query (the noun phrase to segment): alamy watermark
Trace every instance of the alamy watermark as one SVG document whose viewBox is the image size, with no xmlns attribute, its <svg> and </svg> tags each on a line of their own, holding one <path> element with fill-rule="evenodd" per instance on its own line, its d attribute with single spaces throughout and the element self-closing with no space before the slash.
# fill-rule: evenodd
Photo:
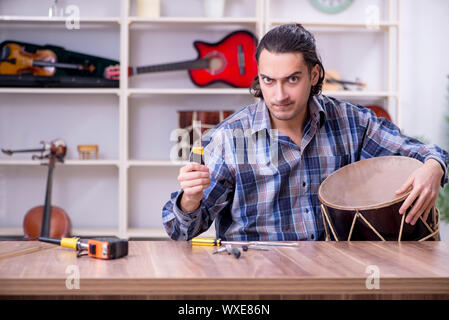
<svg viewBox="0 0 449 320">
<path fill-rule="evenodd" d="M 176 129 L 171 132 L 169 140 L 177 143 L 171 148 L 170 155 L 171 162 L 185 161 L 189 160 L 190 150 L 192 146 L 204 146 L 203 158 L 205 163 L 224 163 L 232 166 L 245 164 L 249 164 L 257 167 L 258 173 L 262 175 L 270 175 L 276 172 L 279 158 L 278 141 L 278 130 L 272 129 L 253 132 L 253 129 L 229 128 L 210 129 L 203 136 L 201 133 L 201 121 L 193 121 L 192 129 L 193 141 L 191 141 L 191 131 L 188 129 Z"/>
<path fill-rule="evenodd" d="M 80 30 L 80 10 L 79 6 L 71 4 L 64 7 L 59 4 L 58 0 L 54 0 L 51 6 L 49 9 L 48 14 L 49 18 L 65 17 L 65 25 L 66 29 L 71 30 Z"/>
<path fill-rule="evenodd" d="M 380 29 L 380 11 L 379 6 L 375 5 L 368 5 L 365 10 L 366 17 L 365 20 L 365 25 L 367 29 L 378 30 Z"/>
<path fill-rule="evenodd" d="M 365 285 L 368 290 L 379 290 L 380 288 L 380 271 L 378 266 L 376 265 L 368 265 L 365 270 L 365 271 L 368 275 L 367 279 L 366 277 Z"/>
<path fill-rule="evenodd" d="M 80 9 L 78 6 L 74 5 L 68 5 L 65 9 L 65 13 L 67 16 L 65 23 L 66 28 L 70 30 L 76 29 L 79 30 L 80 28 Z"/>
<path fill-rule="evenodd" d="M 80 274 L 79 267 L 76 265 L 68 265 L 66 268 L 65 272 L 67 275 L 65 283 L 67 289 L 69 290 L 80 289 Z"/>
</svg>

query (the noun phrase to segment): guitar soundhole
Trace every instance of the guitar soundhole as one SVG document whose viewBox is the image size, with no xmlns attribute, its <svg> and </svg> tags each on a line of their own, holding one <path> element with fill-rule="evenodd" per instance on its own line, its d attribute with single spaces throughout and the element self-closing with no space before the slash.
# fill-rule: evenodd
<svg viewBox="0 0 449 320">
<path fill-rule="evenodd" d="M 226 62 L 225 58 L 223 54 L 217 51 L 213 51 L 208 53 L 205 57 L 205 58 L 209 58 L 209 67 L 207 70 L 210 74 L 214 75 L 222 72 L 225 68 Z"/>
</svg>

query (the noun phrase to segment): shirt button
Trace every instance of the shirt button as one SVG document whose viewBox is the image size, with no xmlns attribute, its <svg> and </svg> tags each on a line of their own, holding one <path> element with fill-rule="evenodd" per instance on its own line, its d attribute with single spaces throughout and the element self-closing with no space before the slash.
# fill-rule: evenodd
<svg viewBox="0 0 449 320">
<path fill-rule="evenodd" d="M 315 236 L 314 238 L 314 234 L 311 234 L 310 239 L 313 240 L 314 240 Z"/>
<path fill-rule="evenodd" d="M 306 182 L 303 182 L 302 186 L 303 184 L 303 187 L 306 187 Z"/>
</svg>

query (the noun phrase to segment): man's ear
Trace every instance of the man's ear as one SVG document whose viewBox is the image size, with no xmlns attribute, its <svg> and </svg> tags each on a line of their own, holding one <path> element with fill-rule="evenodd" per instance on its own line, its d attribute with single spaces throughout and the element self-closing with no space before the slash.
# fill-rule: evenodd
<svg viewBox="0 0 449 320">
<path fill-rule="evenodd" d="M 313 86 L 317 85 L 319 78 L 320 71 L 320 67 L 317 63 L 312 69 L 311 74 L 311 82 Z"/>
</svg>

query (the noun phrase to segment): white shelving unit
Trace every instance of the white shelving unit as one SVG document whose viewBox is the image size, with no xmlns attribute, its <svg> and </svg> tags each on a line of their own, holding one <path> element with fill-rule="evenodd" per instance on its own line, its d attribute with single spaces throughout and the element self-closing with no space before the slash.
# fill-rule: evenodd
<svg viewBox="0 0 449 320">
<path fill-rule="evenodd" d="M 120 95 L 120 90 L 116 89 L 104 89 L 98 88 L 100 89 L 76 88 L 0 88 L 0 93 L 23 94 L 80 94 L 84 95 L 97 94 L 113 94 Z"/>
<path fill-rule="evenodd" d="M 53 204 L 58 206 L 57 199 L 65 205 L 73 224 L 73 235 L 114 235 L 124 238 L 167 238 L 160 223 L 162 205 L 177 188 L 176 174 L 185 161 L 169 161 L 167 129 L 176 129 L 176 110 L 208 109 L 220 110 L 239 107 L 254 101 L 247 90 L 216 85 L 205 88 L 196 88 L 185 75 L 179 79 L 167 74 L 150 77 L 130 78 L 122 77 L 119 88 L 109 89 L 33 88 L 0 88 L 0 115 L 11 116 L 14 120 L 23 121 L 17 109 L 24 108 L 24 119 L 36 117 L 43 111 L 50 118 L 55 111 L 60 116 L 66 112 L 73 122 L 69 121 L 43 135 L 55 138 L 62 133 L 67 133 L 69 146 L 73 151 L 77 144 L 83 144 L 89 135 L 95 137 L 106 131 L 100 138 L 100 152 L 105 151 L 99 160 L 78 160 L 74 151 L 68 154 L 65 164 L 57 164 L 55 187 L 66 191 L 54 192 Z M 168 7 L 160 18 L 144 18 L 136 16 L 135 0 L 96 1 L 96 8 L 88 13 L 102 12 L 104 16 L 80 16 L 81 29 L 79 38 L 87 37 L 86 44 L 93 46 L 97 40 L 91 36 L 96 32 L 113 41 L 104 56 L 121 61 L 121 74 L 127 74 L 128 66 L 164 62 L 158 54 L 161 50 L 164 59 L 177 61 L 179 52 L 170 51 L 170 40 L 178 39 L 177 48 L 200 38 L 218 40 L 232 29 L 251 29 L 259 38 L 272 27 L 283 23 L 298 22 L 318 32 L 346 33 L 359 32 L 387 34 L 385 67 L 386 85 L 364 91 L 338 91 L 325 93 L 339 98 L 360 101 L 382 101 L 398 123 L 399 117 L 399 103 L 397 58 L 398 54 L 399 0 L 378 0 L 388 10 L 376 30 L 367 30 L 365 22 L 359 20 L 331 21 L 306 17 L 286 17 L 276 13 L 281 11 L 292 13 L 288 6 L 297 1 L 287 0 L 277 1 L 275 11 L 271 0 L 249 0 L 227 3 L 238 8 L 228 8 L 225 17 L 215 19 L 202 17 L 199 0 L 193 2 L 191 10 L 196 16 L 169 15 L 175 10 Z M 12 205 L 25 193 L 29 198 L 43 199 L 46 168 L 37 169 L 41 162 L 18 157 L 8 158 L 0 154 L 0 235 L 22 235 L 21 218 L 25 213 L 28 202 L 18 205 Z M 48 18 L 29 8 L 24 16 L 17 15 L 21 5 L 9 0 L 0 7 L 0 29 L 6 25 L 6 31 L 0 31 L 0 41 L 8 39 L 8 30 L 15 37 L 15 30 L 26 28 L 38 44 L 40 30 L 51 30 L 64 39 L 68 33 L 64 28 L 65 18 Z M 8 123 L 6 127 L 12 131 L 11 140 L 0 133 L 0 143 L 10 142 L 7 148 L 29 147 L 44 139 L 36 132 L 24 134 L 26 124 L 18 129 Z M 305 1 L 299 1 L 305 12 L 315 10 Z M 80 4 L 81 12 L 91 4 L 84 0 Z M 185 60 L 196 53 L 186 49 Z M 171 1 L 173 6 L 186 4 L 180 1 Z M 107 4 L 108 12 L 98 9 Z M 214 236 L 213 227 L 206 235 Z M 96 206 L 94 197 L 101 198 Z M 13 193 L 14 188 L 26 188 Z M 9 16 L 8 4 L 13 8 Z M 83 116 L 92 120 L 83 122 Z M 58 179 L 60 169 L 63 177 Z M 34 102 L 34 107 L 27 106 Z"/>
<path fill-rule="evenodd" d="M 321 43 L 320 38 L 321 33 L 336 34 L 345 34 L 349 40 L 355 32 L 367 35 L 378 34 L 385 36 L 385 43 L 378 43 L 383 51 L 380 55 L 386 60 L 384 66 L 378 69 L 383 71 L 386 76 L 385 79 L 379 79 L 384 84 L 373 90 L 368 82 L 368 89 L 361 91 L 324 91 L 323 94 L 339 98 L 359 101 L 376 99 L 380 100 L 382 105 L 390 114 L 395 123 L 400 127 L 399 88 L 399 56 L 400 0 L 384 0 L 364 2 L 363 1 L 355 2 L 344 13 L 335 15 L 320 15 L 315 11 L 311 10 L 306 0 L 293 1 L 285 0 L 278 1 L 270 0 L 265 0 L 264 11 L 264 18 L 265 30 L 283 24 L 295 22 L 299 23 L 316 35 L 318 47 Z M 283 13 L 298 12 L 298 17 L 279 17 L 275 14 L 282 10 L 279 6 L 290 6 L 288 11 L 284 9 Z M 364 10 L 359 10 L 357 14 L 367 15 L 362 19 L 354 19 L 350 11 L 358 9 L 351 7 L 357 6 L 365 6 Z M 374 13 L 368 7 L 377 11 L 378 15 L 376 19 L 368 15 Z M 339 53 L 328 49 L 328 55 L 335 55 Z M 356 66 L 352 65 L 347 67 L 357 73 Z M 299 7 L 308 7 L 309 10 L 295 10 Z M 323 62 L 326 70 L 327 62 L 324 57 Z"/>
<path fill-rule="evenodd" d="M 48 24 L 52 23 L 57 24 L 65 23 L 67 18 L 65 17 L 55 17 L 33 16 L 21 16 L 5 15 L 0 17 L 0 22 L 15 23 L 19 24 L 34 23 L 39 23 Z M 101 24 L 110 23 L 121 23 L 122 21 L 120 17 L 88 17 L 84 18 L 80 18 L 79 21 L 81 24 L 90 23 L 96 24 L 97 23 Z"/>
</svg>

